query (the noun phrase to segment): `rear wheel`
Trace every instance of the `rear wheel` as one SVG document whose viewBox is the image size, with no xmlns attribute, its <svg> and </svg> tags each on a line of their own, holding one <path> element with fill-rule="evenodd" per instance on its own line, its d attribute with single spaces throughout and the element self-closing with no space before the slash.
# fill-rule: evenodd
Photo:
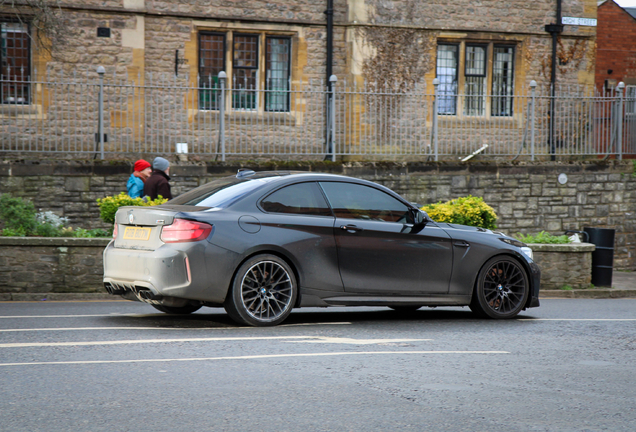
<svg viewBox="0 0 636 432">
<path fill-rule="evenodd" d="M 489 260 L 482 268 L 478 276 L 470 307 L 472 311 L 480 315 L 496 319 L 514 318 L 525 306 L 529 293 L 529 279 L 524 269 L 519 262 L 510 257 L 496 257 Z"/>
<path fill-rule="evenodd" d="M 170 314 L 189 314 L 194 312 L 198 310 L 203 306 L 200 305 L 188 305 L 180 307 L 174 307 L 168 306 L 151 304 L 154 308 L 162 312 Z"/>
<path fill-rule="evenodd" d="M 232 283 L 232 288 L 224 304 L 227 313 L 237 322 L 254 326 L 272 326 L 282 323 L 289 315 L 297 299 L 297 283 L 294 273 L 289 265 L 284 260 L 274 255 L 265 254 L 255 256 L 241 265 L 236 274 Z"/>
</svg>

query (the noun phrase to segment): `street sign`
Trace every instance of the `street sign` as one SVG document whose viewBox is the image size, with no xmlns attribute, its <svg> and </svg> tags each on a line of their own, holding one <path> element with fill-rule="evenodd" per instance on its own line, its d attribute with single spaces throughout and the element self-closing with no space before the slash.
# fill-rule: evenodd
<svg viewBox="0 0 636 432">
<path fill-rule="evenodd" d="M 562 17 L 562 23 L 563 25 L 586 26 L 597 26 L 597 19 L 586 18 L 570 17 Z"/>
</svg>

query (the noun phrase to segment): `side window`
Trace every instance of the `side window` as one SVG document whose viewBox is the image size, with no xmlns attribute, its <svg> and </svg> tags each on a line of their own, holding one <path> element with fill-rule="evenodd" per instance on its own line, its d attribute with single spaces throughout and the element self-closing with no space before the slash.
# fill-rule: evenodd
<svg viewBox="0 0 636 432">
<path fill-rule="evenodd" d="M 320 184 L 325 192 L 333 210 L 336 216 L 342 218 L 346 218 L 405 223 L 409 217 L 408 207 L 400 201 L 386 193 L 371 187 L 356 184 L 336 182 L 321 182 Z"/>
<path fill-rule="evenodd" d="M 315 183 L 309 182 L 291 185 L 278 190 L 274 192 L 262 200 L 260 204 L 265 212 L 323 216 L 333 216 L 322 194 Z"/>
</svg>

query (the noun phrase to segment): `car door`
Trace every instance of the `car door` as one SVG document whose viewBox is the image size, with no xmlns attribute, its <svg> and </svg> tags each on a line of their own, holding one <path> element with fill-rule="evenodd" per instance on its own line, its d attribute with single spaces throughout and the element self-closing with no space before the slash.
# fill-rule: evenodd
<svg viewBox="0 0 636 432">
<path fill-rule="evenodd" d="M 404 294 L 439 294 L 448 292 L 452 266 L 452 251 L 451 240 L 447 233 L 432 223 L 414 228 L 408 205 L 385 191 L 366 185 L 343 182 L 319 182 L 336 217 L 334 227 L 340 273 L 346 292 L 381 294 L 385 293 Z"/>
<path fill-rule="evenodd" d="M 334 217 L 318 185 L 314 182 L 303 182 L 285 186 L 269 194 L 260 200 L 259 205 L 264 214 L 259 216 L 261 228 L 260 241 L 267 244 L 278 245 L 294 259 L 299 271 L 300 285 L 304 288 L 342 292 L 343 288 L 338 269 L 337 251 L 333 231 Z"/>
</svg>

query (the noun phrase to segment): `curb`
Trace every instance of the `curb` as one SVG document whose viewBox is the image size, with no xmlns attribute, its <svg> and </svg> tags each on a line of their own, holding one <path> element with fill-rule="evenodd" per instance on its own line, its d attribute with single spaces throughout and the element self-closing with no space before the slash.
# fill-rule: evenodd
<svg viewBox="0 0 636 432">
<path fill-rule="evenodd" d="M 6 302 L 15 301 L 21 302 L 58 301 L 62 302 L 65 301 L 125 301 L 118 296 L 114 296 L 107 293 L 2 293 L 0 296 L 0 301 Z"/>
<path fill-rule="evenodd" d="M 590 289 L 568 290 L 540 290 L 539 295 L 540 299 L 551 298 L 564 298 L 587 299 L 607 299 L 630 298 L 636 298 L 636 290 L 616 289 L 609 288 L 607 289 Z"/>
</svg>

